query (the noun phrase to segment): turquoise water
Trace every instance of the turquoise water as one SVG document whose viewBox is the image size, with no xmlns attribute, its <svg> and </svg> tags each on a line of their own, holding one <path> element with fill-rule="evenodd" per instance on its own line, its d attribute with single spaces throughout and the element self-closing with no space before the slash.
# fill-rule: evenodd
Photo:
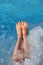
<svg viewBox="0 0 43 65">
<path fill-rule="evenodd" d="M 15 29 L 16 24 L 19 20 L 22 21 L 22 20 L 27 22 L 29 26 L 29 29 L 30 31 L 34 29 L 33 28 L 37 29 L 34 27 L 40 26 L 38 30 L 40 30 L 40 27 L 43 28 L 43 0 L 20 0 L 22 1 L 18 0 L 0 0 L 0 65 L 13 65 L 9 63 L 11 57 L 13 53 L 15 44 L 16 44 L 17 38 L 16 27 Z M 40 61 L 39 65 L 43 65 L 43 60 L 41 61 Z M 42 39 L 43 39 L 43 37 L 41 38 Z M 36 34 L 37 34 L 37 33 L 36 32 Z M 43 35 L 42 34 L 42 36 L 43 36 Z M 41 47 L 41 49 L 42 49 L 42 48 Z M 27 65 L 27 64 L 26 63 L 26 65 Z M 43 41 L 42 41 L 42 42 L 43 42 Z"/>
</svg>

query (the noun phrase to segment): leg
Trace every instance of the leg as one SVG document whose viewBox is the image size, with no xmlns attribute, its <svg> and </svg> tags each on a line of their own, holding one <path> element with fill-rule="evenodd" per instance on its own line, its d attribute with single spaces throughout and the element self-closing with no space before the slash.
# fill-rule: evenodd
<svg viewBox="0 0 43 65">
<path fill-rule="evenodd" d="M 24 40 L 24 58 L 29 58 L 30 54 L 30 46 L 28 42 L 27 37 L 25 37 Z"/>
<path fill-rule="evenodd" d="M 21 28 L 21 23 L 19 22 L 16 26 L 18 37 L 18 38 L 15 48 L 13 55 L 13 60 L 17 61 L 21 61 L 19 60 L 23 59 L 23 57 L 19 57 L 19 53 L 23 52 L 22 51 L 21 49 L 22 41 L 22 35 L 21 31 L 22 33 Z"/>
<path fill-rule="evenodd" d="M 28 31 L 28 24 L 26 22 L 22 22 L 22 29 L 24 42 L 24 58 L 28 58 L 29 56 L 30 46 L 28 42 L 27 37 L 28 33 L 27 35 Z"/>
<path fill-rule="evenodd" d="M 21 50 L 22 39 L 18 39 L 15 47 L 15 52 L 14 50 L 15 54 L 16 54 L 18 50 Z"/>
<path fill-rule="evenodd" d="M 22 51 L 20 47 L 21 47 L 22 39 L 18 39 L 17 43 L 16 44 L 15 49 L 13 55 L 13 60 L 18 61 L 20 60 L 20 57 L 18 57 L 18 54 L 22 52 L 20 51 Z M 21 59 L 22 59 L 22 58 L 21 57 Z"/>
</svg>

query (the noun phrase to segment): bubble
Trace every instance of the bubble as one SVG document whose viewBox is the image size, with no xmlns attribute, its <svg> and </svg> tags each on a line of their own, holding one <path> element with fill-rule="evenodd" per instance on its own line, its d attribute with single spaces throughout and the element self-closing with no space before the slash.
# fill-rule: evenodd
<svg viewBox="0 0 43 65">
<path fill-rule="evenodd" d="M 41 48 L 41 44 L 40 37 L 43 36 L 42 32 L 43 34 L 43 28 L 42 30 L 41 26 L 37 26 L 39 27 L 36 27 L 31 30 L 29 35 L 28 38 L 30 44 L 31 50 L 31 59 L 27 58 L 29 59 L 25 59 L 24 64 L 22 62 L 22 65 L 38 65 L 40 63 L 41 59 L 40 57 L 42 53 L 41 50 L 41 49 L 43 46 Z M 17 63 L 13 64 L 16 65 L 16 64 Z M 20 65 L 20 64 L 19 63 L 19 65 Z"/>
</svg>

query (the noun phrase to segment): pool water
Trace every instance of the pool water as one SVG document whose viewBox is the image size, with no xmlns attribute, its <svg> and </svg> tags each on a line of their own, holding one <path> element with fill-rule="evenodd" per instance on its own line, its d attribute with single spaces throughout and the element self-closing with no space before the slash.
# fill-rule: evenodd
<svg viewBox="0 0 43 65">
<path fill-rule="evenodd" d="M 16 25 L 18 21 L 22 22 L 20 21 L 26 21 L 28 23 L 29 27 L 29 33 L 28 37 L 32 50 L 32 59 L 29 59 L 24 62 L 25 65 L 43 65 L 43 0 L 20 0 L 22 1 L 18 0 L 0 0 L 0 65 L 13 65 L 11 61 L 11 58 L 13 54 L 14 49 L 17 39 Z"/>
</svg>

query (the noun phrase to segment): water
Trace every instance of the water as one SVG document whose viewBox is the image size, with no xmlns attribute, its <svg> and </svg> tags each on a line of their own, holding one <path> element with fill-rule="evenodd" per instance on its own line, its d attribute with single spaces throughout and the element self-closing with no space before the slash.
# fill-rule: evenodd
<svg viewBox="0 0 43 65">
<path fill-rule="evenodd" d="M 31 46 L 32 52 L 31 50 L 31 55 L 32 55 L 31 59 L 26 59 L 24 63 L 22 64 L 25 65 L 43 65 L 43 0 L 35 0 L 37 1 L 33 0 L 20 0 L 22 1 L 18 0 L 19 1 L 15 0 L 0 0 L 0 65 L 13 65 L 11 59 L 14 49 L 17 39 L 16 27 L 16 23 L 20 20 L 21 22 L 22 20 L 27 22 L 29 26 L 29 35 L 28 36 L 29 42 Z M 15 63 L 18 65 L 20 65 L 20 63 Z"/>
<path fill-rule="evenodd" d="M 22 63 L 18 63 L 16 64 L 14 61 L 14 65 L 37 65 L 43 64 L 43 63 L 40 62 L 43 61 L 43 51 L 42 53 L 43 47 L 43 28 L 42 30 L 41 26 L 37 26 L 39 27 L 36 27 L 31 30 L 29 35 L 28 38 L 30 44 L 31 50 L 31 59 L 27 59 Z"/>
</svg>

